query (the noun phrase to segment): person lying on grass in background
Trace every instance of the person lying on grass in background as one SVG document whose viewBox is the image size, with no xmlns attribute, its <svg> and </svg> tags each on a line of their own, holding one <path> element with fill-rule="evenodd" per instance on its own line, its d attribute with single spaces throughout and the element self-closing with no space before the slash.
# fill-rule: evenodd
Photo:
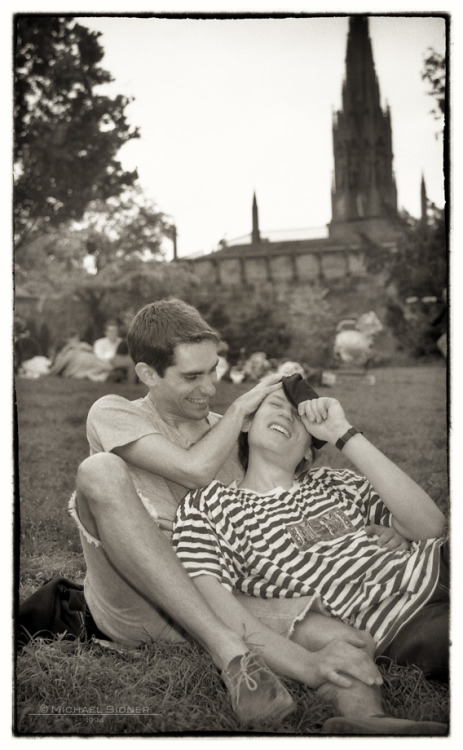
<svg viewBox="0 0 463 750">
<path fill-rule="evenodd" d="M 280 376 L 274 376 L 238 398 L 222 417 L 209 411 L 210 398 L 215 394 L 217 352 L 220 339 L 194 308 L 174 298 L 149 304 L 137 313 L 128 331 L 128 346 L 140 382 L 148 388 L 147 396 L 131 401 L 116 395 L 105 395 L 92 406 L 86 424 L 91 455 L 78 467 L 76 490 L 69 507 L 78 525 L 87 569 L 83 588 L 87 605 L 87 632 L 133 647 L 160 638 L 176 643 L 192 638 L 207 650 L 227 686 L 233 708 L 242 722 L 259 722 L 282 717 L 294 708 L 294 701 L 275 672 L 303 682 L 315 688 L 329 681 L 346 688 L 358 680 L 370 685 L 382 682 L 379 671 L 367 654 L 362 638 L 354 631 L 346 641 L 334 640 L 313 654 L 285 636 L 292 620 L 306 608 L 305 596 L 289 605 L 277 599 L 263 600 L 241 595 L 232 598 L 225 613 L 209 605 L 190 579 L 171 547 L 172 525 L 178 505 L 188 490 L 205 486 L 215 477 L 226 484 L 244 474 L 237 458 L 237 441 L 247 415 L 254 413 L 266 396 L 281 387 Z M 250 632 L 264 628 L 272 656 L 264 659 L 257 649 L 251 649 L 241 630 L 226 624 L 231 609 L 239 620 L 245 611 Z"/>
<path fill-rule="evenodd" d="M 237 618 L 235 608 L 227 609 L 235 590 L 249 596 L 291 602 L 303 596 L 307 604 L 294 620 L 288 637 L 314 652 L 335 639 L 361 638 L 371 659 L 385 654 L 400 664 L 417 664 L 432 679 L 448 680 L 448 583 L 447 546 L 443 538 L 444 516 L 429 495 L 350 424 L 338 399 L 319 397 L 299 374 L 283 380 L 283 388 L 267 395 L 253 417 L 247 419 L 240 440 L 244 477 L 228 487 L 216 479 L 207 488 L 189 492 L 177 511 L 173 539 L 176 553 L 204 597 L 232 629 L 246 629 L 250 642 L 258 643 L 262 656 L 272 668 L 272 643 L 266 643 L 266 631 L 248 622 L 245 610 Z M 349 687 L 325 684 L 319 690 L 336 700 L 340 716 L 328 720 L 323 727 L 325 733 L 378 734 L 445 734 L 446 724 L 393 718 L 383 713 L 379 688 L 356 681 Z M 313 460 L 314 445 L 320 447 L 324 440 L 339 448 L 361 473 L 324 467 L 307 470 Z M 371 522 L 397 531 L 410 543 L 379 546 L 368 527 Z"/>
</svg>

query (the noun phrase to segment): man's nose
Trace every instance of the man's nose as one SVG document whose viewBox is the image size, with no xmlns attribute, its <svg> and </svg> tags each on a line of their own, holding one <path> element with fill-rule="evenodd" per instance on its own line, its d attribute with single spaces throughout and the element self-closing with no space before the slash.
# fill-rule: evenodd
<svg viewBox="0 0 463 750">
<path fill-rule="evenodd" d="M 211 396 L 215 395 L 216 391 L 216 387 L 215 386 L 213 377 L 208 376 L 204 378 L 201 384 L 201 390 L 204 395 Z"/>
<path fill-rule="evenodd" d="M 294 420 L 296 415 L 294 410 L 290 404 L 287 405 L 289 406 L 284 406 L 279 413 L 289 421 L 293 421 Z"/>
</svg>

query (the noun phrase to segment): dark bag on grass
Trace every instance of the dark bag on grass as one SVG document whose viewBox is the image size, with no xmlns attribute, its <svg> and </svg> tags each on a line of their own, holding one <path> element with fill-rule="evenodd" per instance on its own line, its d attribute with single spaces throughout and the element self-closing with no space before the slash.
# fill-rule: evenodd
<svg viewBox="0 0 463 750">
<path fill-rule="evenodd" d="M 39 589 L 26 599 L 19 607 L 17 626 L 17 646 L 21 647 L 27 644 L 33 636 L 37 636 L 47 639 L 52 639 L 58 635 L 62 636 L 66 639 L 72 639 L 81 638 L 85 633 L 87 607 L 83 591 L 83 586 L 72 582 L 64 578 L 56 578 L 47 582 Z"/>
</svg>

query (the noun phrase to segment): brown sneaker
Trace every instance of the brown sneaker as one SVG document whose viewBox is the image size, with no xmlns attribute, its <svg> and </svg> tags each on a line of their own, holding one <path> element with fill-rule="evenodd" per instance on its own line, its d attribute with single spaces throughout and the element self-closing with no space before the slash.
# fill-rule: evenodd
<svg viewBox="0 0 463 750">
<path fill-rule="evenodd" d="M 448 728 L 446 724 L 430 721 L 419 721 L 400 719 L 385 715 L 380 715 L 365 718 L 333 717 L 325 722 L 322 729 L 323 734 L 342 735 L 373 735 L 432 736 L 444 736 L 448 734 Z"/>
<path fill-rule="evenodd" d="M 270 670 L 259 656 L 251 652 L 235 657 L 221 674 L 223 680 L 229 692 L 233 709 L 242 722 L 261 721 L 269 719 L 280 720 L 295 709 L 295 705 L 292 698 L 277 676 Z"/>
</svg>

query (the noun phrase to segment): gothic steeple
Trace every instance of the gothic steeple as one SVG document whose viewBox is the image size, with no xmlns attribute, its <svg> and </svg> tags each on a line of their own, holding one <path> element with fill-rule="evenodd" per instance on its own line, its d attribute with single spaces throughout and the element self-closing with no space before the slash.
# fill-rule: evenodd
<svg viewBox="0 0 463 750">
<path fill-rule="evenodd" d="M 342 90 L 342 109 L 335 114 L 333 120 L 334 180 L 332 191 L 332 221 L 329 234 L 335 225 L 347 222 L 359 222 L 358 231 L 369 231 L 359 226 L 371 219 L 393 219 L 397 214 L 397 196 L 392 164 L 393 159 L 391 119 L 389 108 L 381 109 L 379 84 L 375 70 L 367 16 L 350 16 L 346 56 L 346 75 Z"/>
<path fill-rule="evenodd" d="M 421 224 L 425 229 L 427 225 L 427 198 L 426 187 L 424 177 L 422 174 L 421 183 Z"/>
<path fill-rule="evenodd" d="M 252 214 L 252 244 L 260 244 L 261 240 L 259 228 L 258 209 L 255 191 L 253 195 Z"/>
</svg>

